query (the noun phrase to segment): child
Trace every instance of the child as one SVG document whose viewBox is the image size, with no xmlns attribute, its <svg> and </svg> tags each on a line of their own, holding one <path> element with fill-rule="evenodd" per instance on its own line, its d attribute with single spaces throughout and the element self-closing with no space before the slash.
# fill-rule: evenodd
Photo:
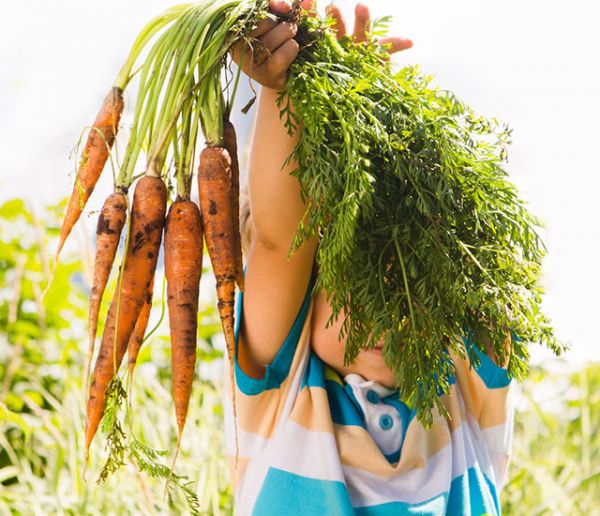
<svg viewBox="0 0 600 516">
<path fill-rule="evenodd" d="M 288 261 L 288 249 L 305 209 L 297 179 L 289 174 L 295 163 L 280 167 L 295 146 L 297 136 L 290 137 L 279 118 L 276 102 L 277 91 L 285 87 L 288 67 L 298 54 L 294 25 L 263 20 L 254 34 L 270 52 L 263 52 L 257 64 L 245 57 L 244 72 L 262 84 L 249 164 L 249 208 L 242 212 L 242 232 L 247 256 L 244 294 L 237 302 L 235 374 L 239 455 L 237 460 L 230 384 L 226 399 L 226 434 L 237 513 L 266 515 L 425 514 L 499 514 L 498 495 L 505 478 L 512 432 L 512 406 L 507 372 L 481 353 L 481 364 L 475 371 L 464 358 L 453 357 L 457 373 L 449 394 L 441 397 L 451 419 L 435 412 L 432 428 L 424 428 L 407 405 L 399 400 L 394 376 L 383 360 L 381 346 L 361 353 L 352 365 L 344 366 L 344 342 L 337 341 L 343 317 L 326 329 L 331 309 L 324 292 L 314 292 L 316 238 L 306 242 Z M 369 22 L 368 7 L 358 4 L 355 12 L 354 41 L 364 40 Z M 390 54 L 413 46 L 409 39 L 387 38 Z M 335 19 L 338 36 L 345 34 L 345 24 L 338 7 L 328 8 Z M 290 10 L 285 2 L 271 1 L 271 9 L 279 14 Z M 233 50 L 233 58 L 239 62 L 240 45 Z"/>
</svg>

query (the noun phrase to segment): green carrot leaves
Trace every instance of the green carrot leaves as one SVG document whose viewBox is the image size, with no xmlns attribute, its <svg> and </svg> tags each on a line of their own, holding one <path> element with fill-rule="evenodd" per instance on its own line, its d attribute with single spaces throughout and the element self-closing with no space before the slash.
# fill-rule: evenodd
<svg viewBox="0 0 600 516">
<path fill-rule="evenodd" d="M 320 19 L 306 17 L 301 21 L 309 31 L 321 31 L 322 37 L 301 52 L 291 69 L 287 91 L 279 94 L 280 113 L 291 131 L 299 127 L 287 104 L 290 98 L 303 125 L 293 156 L 297 162 L 296 175 L 309 205 L 309 218 L 299 227 L 293 244 L 296 249 L 306 238 L 319 233 L 317 286 L 332 294 L 333 319 L 343 310 L 348 314 L 341 331 L 346 340 L 346 359 L 351 362 L 359 352 L 385 339 L 384 358 L 396 374 L 401 398 L 415 407 L 422 422 L 431 423 L 434 406 L 444 412 L 438 391 L 447 392 L 453 368 L 449 353 L 468 354 L 475 365 L 479 362 L 473 350 L 466 347 L 462 336 L 486 353 L 490 342 L 498 364 L 508 359 L 508 373 L 519 380 L 526 374 L 529 342 L 537 342 L 560 354 L 564 346 L 556 339 L 549 320 L 540 310 L 542 291 L 539 280 L 544 248 L 538 233 L 540 221 L 530 214 L 505 170 L 511 131 L 494 120 L 481 117 L 452 93 L 431 87 L 431 79 L 412 66 L 395 71 L 372 35 L 385 35 L 386 18 L 372 29 L 369 41 L 356 45 L 346 36 L 338 42 Z"/>
</svg>

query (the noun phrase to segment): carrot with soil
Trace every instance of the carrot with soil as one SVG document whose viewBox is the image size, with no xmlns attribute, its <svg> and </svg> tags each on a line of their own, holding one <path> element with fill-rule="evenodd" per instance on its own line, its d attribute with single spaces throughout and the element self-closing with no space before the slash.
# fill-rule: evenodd
<svg viewBox="0 0 600 516">
<path fill-rule="evenodd" d="M 225 340 L 229 365 L 229 375 L 231 387 L 233 416 L 237 418 L 235 390 L 234 357 L 235 353 L 234 320 L 235 290 L 237 273 L 234 231 L 234 220 L 232 196 L 232 158 L 224 145 L 225 101 L 221 88 L 219 70 L 215 69 L 207 78 L 202 88 L 198 93 L 202 130 L 206 140 L 206 145 L 200 153 L 198 172 L 198 185 L 200 204 L 206 243 L 216 282 L 217 304 Z M 238 455 L 238 445 L 237 426 L 235 426 L 236 460 Z"/>
<path fill-rule="evenodd" d="M 80 162 L 73 189 L 62 224 L 59 242 L 56 254 L 57 259 L 67 238 L 75 224 L 78 220 L 104 168 L 116 136 L 121 115 L 124 107 L 123 90 L 115 86 L 110 91 L 105 98 L 101 108 L 89 133 Z"/>
<path fill-rule="evenodd" d="M 122 189 L 118 189 L 106 199 L 99 215 L 96 233 L 96 252 L 93 271 L 93 281 L 90 296 L 88 321 L 89 331 L 89 352 L 84 376 L 86 387 L 88 382 L 90 367 L 94 351 L 100 305 L 107 282 L 112 268 L 127 215 L 127 198 L 125 193 Z"/>
<path fill-rule="evenodd" d="M 174 146 L 177 198 L 170 208 L 165 226 L 165 273 L 167 284 L 167 299 L 171 340 L 172 364 L 172 386 L 178 432 L 178 442 L 173 463 L 174 465 L 179 451 L 193 384 L 196 355 L 199 293 L 203 256 L 203 226 L 201 214 L 197 204 L 190 200 L 191 186 L 193 175 L 193 157 L 199 129 L 200 111 L 197 104 L 198 95 L 184 96 L 181 113 L 180 134 Z"/>
<path fill-rule="evenodd" d="M 165 272 L 167 280 L 167 295 L 171 341 L 172 363 L 172 385 L 178 431 L 178 441 L 173 463 L 175 463 L 181 444 L 181 440 L 186 419 L 193 382 L 196 359 L 197 330 L 199 291 L 202 268 L 203 242 L 201 216 L 197 205 L 189 200 L 177 200 L 170 208 L 165 227 Z"/>
<path fill-rule="evenodd" d="M 242 252 L 241 245 L 239 208 L 239 163 L 237 151 L 237 139 L 235 129 L 227 113 L 225 116 L 223 130 L 223 146 L 228 152 L 231 159 L 231 195 L 232 227 L 234 243 L 234 251 L 236 283 L 241 291 L 244 292 L 244 282 Z"/>
<path fill-rule="evenodd" d="M 205 147 L 200 154 L 200 162 L 198 172 L 198 184 L 200 196 L 200 202 L 206 242 L 216 281 L 219 314 L 221 319 L 228 355 L 232 387 L 234 383 L 234 371 L 233 362 L 235 350 L 234 333 L 234 314 L 235 284 L 236 274 L 234 244 L 232 236 L 231 177 L 231 159 L 226 149 L 222 147 Z"/>
<path fill-rule="evenodd" d="M 104 412 L 106 388 L 111 379 L 115 376 L 143 306 L 155 272 L 161 242 L 165 216 L 167 195 L 166 188 L 161 178 L 145 175 L 136 185 L 132 205 L 128 244 L 122 276 L 118 290 L 110 306 L 99 353 L 94 370 L 88 398 L 85 436 L 86 450 L 88 450 Z"/>
</svg>

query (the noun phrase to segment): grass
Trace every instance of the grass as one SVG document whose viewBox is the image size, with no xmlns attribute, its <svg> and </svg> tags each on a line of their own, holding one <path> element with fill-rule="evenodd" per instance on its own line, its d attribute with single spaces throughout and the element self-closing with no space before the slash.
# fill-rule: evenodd
<svg viewBox="0 0 600 516">
<path fill-rule="evenodd" d="M 507 514 L 550 515 L 591 515 L 600 513 L 600 364 L 589 364 L 570 372 L 548 375 L 540 369 L 533 370 L 522 388 L 521 405 L 516 418 L 512 460 L 509 472 L 510 477 L 503 493 L 503 506 Z"/>
</svg>

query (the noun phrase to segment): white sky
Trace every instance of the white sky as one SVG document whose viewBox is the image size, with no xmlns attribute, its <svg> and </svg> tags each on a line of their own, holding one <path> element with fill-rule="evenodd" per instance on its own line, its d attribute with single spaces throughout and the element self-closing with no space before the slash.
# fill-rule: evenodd
<svg viewBox="0 0 600 516">
<path fill-rule="evenodd" d="M 597 270 L 600 254 L 600 235 L 597 198 L 600 192 L 600 164 L 595 152 L 600 150 L 600 61 L 599 9 L 594 1 L 520 0 L 421 0 L 412 2 L 373 0 L 367 3 L 375 16 L 394 15 L 391 34 L 411 37 L 415 48 L 394 58 L 400 64 L 420 64 L 424 72 L 436 75 L 435 84 L 450 89 L 478 111 L 510 124 L 514 131 L 509 163 L 513 178 L 531 204 L 532 211 L 546 220 L 545 240 L 550 252 L 544 264 L 545 308 L 554 321 L 560 337 L 572 343 L 571 362 L 600 358 L 600 343 L 595 326 L 600 310 L 600 280 Z M 174 0 L 89 1 L 75 0 L 22 0 L 4 4 L 0 31 L 0 199 L 21 195 L 38 203 L 55 202 L 70 191 L 74 163 L 67 158 L 83 127 L 91 122 L 141 26 Z M 243 146 L 253 113 L 245 117 L 238 112 L 233 114 Z M 112 182 L 106 173 L 90 204 L 96 210 Z M 354 2 L 340 0 L 351 28 Z M 238 110 L 249 96 L 247 89 L 241 95 Z M 91 229 L 92 221 L 84 222 Z"/>
</svg>

